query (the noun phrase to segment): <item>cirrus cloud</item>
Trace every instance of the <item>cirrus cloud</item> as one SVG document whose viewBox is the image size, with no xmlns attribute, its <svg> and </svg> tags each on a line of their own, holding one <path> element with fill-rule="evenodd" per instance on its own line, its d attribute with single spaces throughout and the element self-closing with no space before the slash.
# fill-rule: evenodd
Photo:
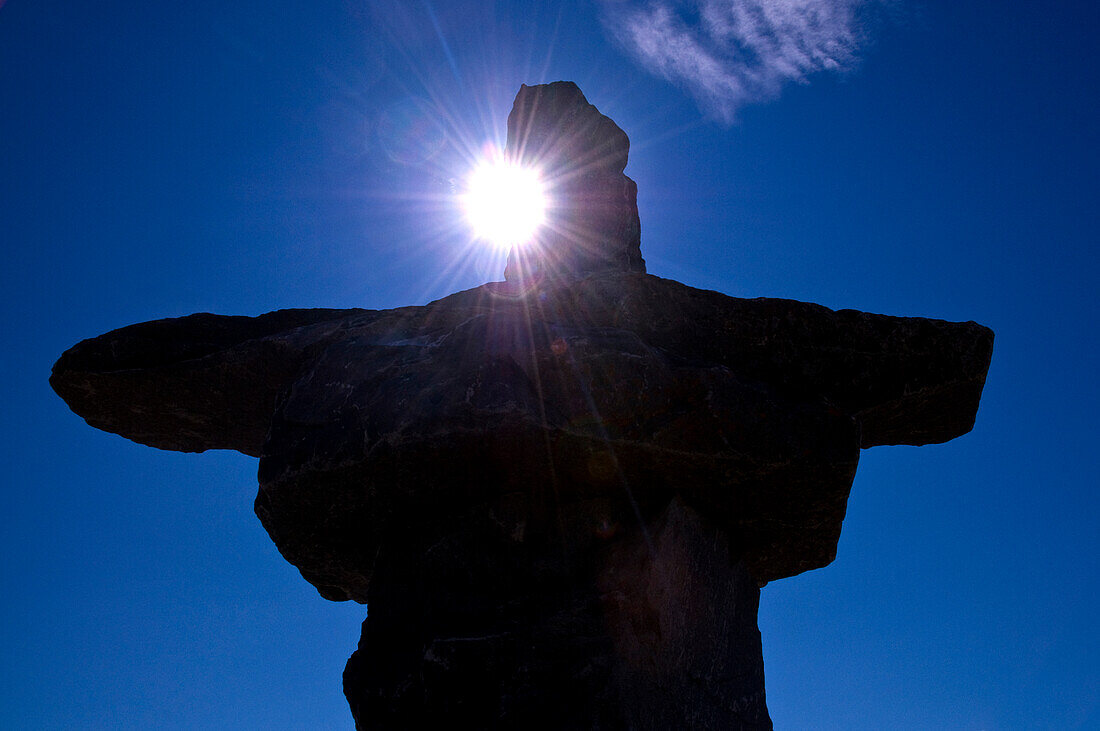
<svg viewBox="0 0 1100 731">
<path fill-rule="evenodd" d="M 787 82 L 804 82 L 815 72 L 844 70 L 853 66 L 863 35 L 860 24 L 864 8 L 876 0 L 603 0 L 604 24 L 616 42 L 648 70 L 686 88 L 706 112 L 729 124 L 742 106 L 776 97 Z"/>
</svg>

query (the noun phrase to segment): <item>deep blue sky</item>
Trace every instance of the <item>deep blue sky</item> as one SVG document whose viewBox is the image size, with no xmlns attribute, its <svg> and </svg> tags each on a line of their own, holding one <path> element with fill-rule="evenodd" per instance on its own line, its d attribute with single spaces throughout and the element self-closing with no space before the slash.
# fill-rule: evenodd
<svg viewBox="0 0 1100 731">
<path fill-rule="evenodd" d="M 284 307 L 389 307 L 422 303 L 502 276 L 491 255 L 474 253 L 448 196 L 478 147 L 499 137 L 518 85 L 570 78 L 629 134 L 649 272 L 737 296 L 787 297 L 883 313 L 981 321 L 998 335 L 975 431 L 946 445 L 864 451 L 834 565 L 765 587 L 760 612 L 769 708 L 778 728 L 1084 729 L 1100 727 L 1100 645 L 1095 617 L 1100 578 L 1096 444 L 1100 130 L 1096 44 L 1100 15 L 1094 2 L 901 0 L 823 29 L 839 31 L 835 72 L 820 58 L 783 76 L 784 61 L 700 31 L 706 12 L 677 16 L 675 28 L 708 52 L 716 77 L 691 78 L 691 58 L 654 58 L 631 46 L 623 24 L 654 2 L 289 2 L 7 0 L 0 5 L 0 294 L 3 310 L 0 543 L 0 726 L 7 728 L 352 728 L 339 683 L 343 664 L 357 642 L 363 606 L 325 602 L 278 554 L 252 513 L 256 463 L 236 453 L 178 454 L 149 449 L 85 426 L 47 386 L 51 363 L 74 342 L 134 322 L 202 311 L 253 315 Z M 871 10 L 868 3 L 846 0 L 830 8 Z"/>
</svg>

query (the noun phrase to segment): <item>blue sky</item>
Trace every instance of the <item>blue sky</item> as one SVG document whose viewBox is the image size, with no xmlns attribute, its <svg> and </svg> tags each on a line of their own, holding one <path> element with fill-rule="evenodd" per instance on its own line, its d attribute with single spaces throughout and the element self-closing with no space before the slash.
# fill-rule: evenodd
<svg viewBox="0 0 1100 731">
<path fill-rule="evenodd" d="M 571 79 L 632 138 L 629 174 L 638 182 L 643 252 L 651 273 L 733 295 L 786 297 L 876 312 L 982 322 L 998 335 L 975 431 L 946 445 L 864 451 L 834 565 L 765 587 L 760 612 L 769 708 L 778 728 L 1084 729 L 1100 727 L 1100 649 L 1094 610 L 1100 586 L 1096 452 L 1100 151 L 1095 46 L 1100 10 L 1086 2 L 851 0 L 589 2 L 189 2 L 10 0 L 0 3 L 0 221 L 3 360 L 1 580 L 0 726 L 8 728 L 352 728 L 339 684 L 343 663 L 357 643 L 364 607 L 326 602 L 282 560 L 252 513 L 256 461 L 235 453 L 177 454 L 149 449 L 85 426 L 48 388 L 49 368 L 76 341 L 129 323 L 202 311 L 253 315 L 284 307 L 390 307 L 419 304 L 502 276 L 500 257 L 472 246 L 450 195 L 480 149 L 500 138 L 518 85 Z"/>
</svg>

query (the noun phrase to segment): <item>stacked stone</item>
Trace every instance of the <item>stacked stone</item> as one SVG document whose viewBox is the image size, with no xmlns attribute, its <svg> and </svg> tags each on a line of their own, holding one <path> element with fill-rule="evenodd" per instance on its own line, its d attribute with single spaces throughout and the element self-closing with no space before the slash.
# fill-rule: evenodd
<svg viewBox="0 0 1100 731">
<path fill-rule="evenodd" d="M 189 451 L 228 447 L 260 458 L 256 512 L 281 552 L 326 599 L 370 603 L 361 641 L 344 672 L 345 692 L 359 728 L 770 729 L 757 618 L 760 585 L 832 562 L 861 447 L 945 442 L 972 429 L 991 355 L 994 334 L 980 325 L 832 310 L 791 300 L 730 298 L 645 274 L 639 244 L 635 186 L 623 173 L 629 144 L 623 131 L 589 104 L 573 83 L 522 87 L 508 124 L 509 153 L 544 170 L 557 207 L 527 258 L 513 258 L 505 282 L 488 284 L 423 306 L 386 310 L 286 310 L 254 318 L 197 315 L 130 326 L 75 345 L 55 365 L 51 385 L 89 424 L 159 448 Z"/>
</svg>

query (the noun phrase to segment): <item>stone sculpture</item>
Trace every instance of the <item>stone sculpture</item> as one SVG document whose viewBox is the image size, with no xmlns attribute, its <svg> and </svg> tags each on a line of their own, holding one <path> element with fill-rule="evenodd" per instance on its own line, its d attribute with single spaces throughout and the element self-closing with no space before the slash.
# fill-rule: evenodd
<svg viewBox="0 0 1100 731">
<path fill-rule="evenodd" d="M 992 350 L 993 333 L 979 324 L 877 315 L 786 300 L 738 299 L 644 274 L 634 182 L 625 176 L 628 137 L 568 82 L 522 88 L 508 122 L 508 151 L 547 170 L 561 204 L 533 248 L 510 260 L 505 282 L 490 283 L 423 306 L 385 310 L 283 310 L 252 318 L 201 314 L 134 325 L 79 343 L 60 357 L 50 381 L 56 392 L 91 425 L 157 448 L 187 451 L 230 448 L 260 458 L 256 513 L 283 555 L 328 599 L 370 603 L 362 638 L 344 673 L 345 691 L 358 727 L 770 729 L 756 616 L 761 585 L 832 562 L 861 447 L 945 442 L 972 429 Z"/>
</svg>

